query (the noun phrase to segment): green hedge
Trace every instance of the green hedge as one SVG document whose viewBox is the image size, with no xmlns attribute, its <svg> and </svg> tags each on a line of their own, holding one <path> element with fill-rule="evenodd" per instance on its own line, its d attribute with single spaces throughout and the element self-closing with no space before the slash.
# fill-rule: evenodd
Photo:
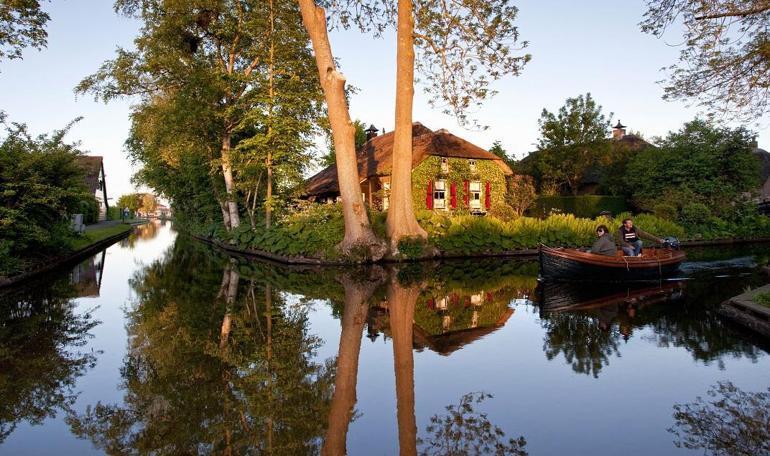
<svg viewBox="0 0 770 456">
<path fill-rule="evenodd" d="M 535 217 L 544 218 L 555 213 L 572 214 L 577 217 L 586 218 L 593 218 L 599 215 L 603 211 L 608 211 L 615 215 L 630 210 L 624 197 L 597 195 L 585 195 L 581 196 L 539 196 L 529 211 L 529 215 Z"/>
</svg>

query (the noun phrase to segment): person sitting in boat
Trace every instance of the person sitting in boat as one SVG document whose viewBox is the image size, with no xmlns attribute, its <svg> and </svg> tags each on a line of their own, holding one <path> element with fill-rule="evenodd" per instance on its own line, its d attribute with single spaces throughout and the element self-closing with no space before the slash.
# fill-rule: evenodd
<svg viewBox="0 0 770 456">
<path fill-rule="evenodd" d="M 618 241 L 623 251 L 625 256 L 641 256 L 643 243 L 641 238 L 646 238 L 662 244 L 663 240 L 636 227 L 635 227 L 631 218 L 626 218 L 623 221 L 619 229 L 619 234 Z"/>
<path fill-rule="evenodd" d="M 616 244 L 609 232 L 608 228 L 604 225 L 599 225 L 596 229 L 597 240 L 593 244 L 589 252 L 597 255 L 616 256 Z"/>
</svg>

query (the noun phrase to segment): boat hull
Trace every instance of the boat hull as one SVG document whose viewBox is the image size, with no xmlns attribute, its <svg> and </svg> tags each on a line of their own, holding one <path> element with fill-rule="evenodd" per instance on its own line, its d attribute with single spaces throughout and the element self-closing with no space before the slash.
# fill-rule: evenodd
<svg viewBox="0 0 770 456">
<path fill-rule="evenodd" d="M 566 281 L 625 282 L 644 282 L 661 280 L 671 276 L 677 271 L 686 256 L 681 252 L 672 252 L 668 255 L 662 252 L 651 252 L 647 260 L 634 257 L 612 257 L 602 258 L 598 255 L 593 255 L 571 249 L 554 249 L 543 247 L 540 250 L 540 273 L 543 278 Z"/>
</svg>

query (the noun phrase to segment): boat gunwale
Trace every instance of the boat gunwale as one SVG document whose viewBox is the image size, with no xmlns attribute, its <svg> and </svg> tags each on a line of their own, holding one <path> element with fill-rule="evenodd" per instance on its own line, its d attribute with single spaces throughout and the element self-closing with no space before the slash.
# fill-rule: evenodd
<svg viewBox="0 0 770 456">
<path fill-rule="evenodd" d="M 656 256 L 639 257 L 619 256 L 609 256 L 590 253 L 570 248 L 552 248 L 541 244 L 540 249 L 542 254 L 583 264 L 602 267 L 612 268 L 635 269 L 647 269 L 655 267 L 672 265 L 683 262 L 686 258 L 685 252 L 678 250 L 667 250 L 656 248 L 646 249 L 658 252 L 670 252 L 670 254 L 664 257 Z"/>
</svg>

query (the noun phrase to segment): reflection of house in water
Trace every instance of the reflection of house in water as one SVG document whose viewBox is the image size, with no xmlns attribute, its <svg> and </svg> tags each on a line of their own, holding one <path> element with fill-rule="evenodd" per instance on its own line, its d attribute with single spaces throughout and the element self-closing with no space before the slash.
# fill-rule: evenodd
<svg viewBox="0 0 770 456">
<path fill-rule="evenodd" d="M 73 268 L 70 273 L 70 283 L 74 285 L 77 297 L 98 297 L 100 294 L 100 288 L 103 274 L 106 251 L 106 249 L 82 262 Z"/>
<path fill-rule="evenodd" d="M 515 311 L 510 305 L 515 299 L 526 298 L 528 291 L 515 287 L 504 286 L 494 290 L 430 289 L 423 291 L 418 299 L 414 315 L 414 347 L 418 349 L 428 348 L 433 351 L 446 356 L 494 332 L 503 327 Z M 369 309 L 368 320 L 368 337 L 373 341 L 381 331 L 387 337 L 389 333 L 388 312 L 388 302 L 384 300 Z"/>
</svg>

